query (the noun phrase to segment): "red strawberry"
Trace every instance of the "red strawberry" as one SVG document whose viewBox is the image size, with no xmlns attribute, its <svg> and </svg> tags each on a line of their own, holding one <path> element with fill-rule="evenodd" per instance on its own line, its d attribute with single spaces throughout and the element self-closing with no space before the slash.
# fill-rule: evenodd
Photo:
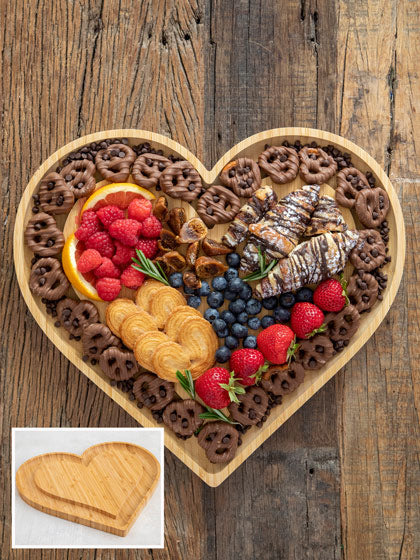
<svg viewBox="0 0 420 560">
<path fill-rule="evenodd" d="M 115 255 L 112 258 L 113 263 L 117 266 L 122 267 L 128 265 L 132 263 L 132 257 L 136 256 L 134 248 L 130 247 L 127 247 L 118 241 L 115 241 L 116 251 Z"/>
<path fill-rule="evenodd" d="M 120 219 L 124 219 L 124 213 L 122 209 L 115 205 L 109 205 L 98 209 L 96 213 L 98 217 L 105 227 L 108 228 L 115 220 Z"/>
<path fill-rule="evenodd" d="M 128 218 L 130 218 L 141 222 L 151 215 L 152 209 L 152 205 L 151 201 L 145 198 L 136 198 L 129 204 L 128 209 Z"/>
<path fill-rule="evenodd" d="M 94 249 L 86 249 L 80 256 L 77 262 L 77 269 L 83 274 L 96 269 L 101 265 L 102 261 L 102 257 L 98 251 Z"/>
<path fill-rule="evenodd" d="M 156 255 L 158 250 L 157 241 L 156 239 L 145 239 L 141 238 L 138 242 L 135 247 L 135 249 L 138 249 L 142 251 L 146 258 L 153 259 Z"/>
<path fill-rule="evenodd" d="M 106 277 L 111 278 L 118 278 L 121 276 L 121 272 L 118 267 L 114 264 L 112 260 L 106 257 L 102 257 L 102 262 L 99 267 L 95 269 L 94 273 L 97 278 L 102 278 Z"/>
<path fill-rule="evenodd" d="M 147 218 L 142 222 L 141 227 L 141 236 L 148 238 L 155 238 L 159 237 L 162 228 L 162 224 L 156 217 L 152 215 Z"/>
<path fill-rule="evenodd" d="M 257 343 L 260 350 L 263 354 L 266 360 L 279 365 L 285 363 L 290 356 L 293 350 L 295 337 L 293 332 L 287 325 L 275 324 L 263 330 L 257 337 Z"/>
<path fill-rule="evenodd" d="M 104 257 L 112 258 L 115 252 L 115 247 L 113 242 L 111 238 L 107 232 L 103 231 L 101 232 L 97 232 L 87 239 L 85 243 L 87 248 L 95 249 Z"/>
<path fill-rule="evenodd" d="M 315 305 L 308 302 L 301 302 L 295 304 L 292 309 L 291 318 L 291 326 L 295 334 L 300 338 L 307 338 L 319 332 L 323 332 L 325 329 L 325 325 L 323 325 L 324 319 L 324 313 Z"/>
<path fill-rule="evenodd" d="M 195 383 L 195 388 L 198 395 L 203 401 L 208 406 L 215 409 L 221 409 L 229 405 L 231 401 L 239 402 L 235 394 L 241 394 L 246 391 L 243 387 L 235 385 L 236 380 L 233 376 L 233 372 L 229 373 L 229 371 L 221 367 L 215 367 L 206 371 L 199 377 Z"/>
<path fill-rule="evenodd" d="M 135 269 L 130 265 L 122 272 L 121 278 L 121 282 L 124 286 L 132 289 L 136 289 L 140 287 L 143 283 L 146 277 L 143 273 Z"/>
<path fill-rule="evenodd" d="M 99 296 L 102 300 L 107 301 L 112 301 L 117 298 L 120 292 L 121 288 L 121 284 L 120 279 L 114 278 L 100 278 L 96 283 L 96 288 Z"/>
<path fill-rule="evenodd" d="M 346 284 L 344 280 L 340 281 L 331 278 L 320 283 L 313 295 L 313 300 L 316 305 L 324 311 L 333 312 L 341 311 L 348 301 L 346 290 Z"/>
<path fill-rule="evenodd" d="M 88 210 L 83 213 L 81 220 L 81 224 L 74 234 L 76 238 L 81 241 L 85 241 L 94 234 L 102 230 L 102 226 L 99 219 L 96 214 L 93 210 Z"/>
<path fill-rule="evenodd" d="M 140 223 L 135 220 L 129 219 L 118 219 L 110 224 L 109 228 L 109 232 L 112 237 L 127 246 L 133 247 L 137 244 L 138 240 L 138 234 L 141 227 Z"/>
<path fill-rule="evenodd" d="M 233 352 L 230 359 L 230 369 L 234 371 L 235 376 L 242 385 L 248 386 L 253 385 L 260 380 L 262 372 L 268 368 L 268 365 L 265 365 L 265 360 L 263 355 L 259 350 L 243 348 Z"/>
</svg>

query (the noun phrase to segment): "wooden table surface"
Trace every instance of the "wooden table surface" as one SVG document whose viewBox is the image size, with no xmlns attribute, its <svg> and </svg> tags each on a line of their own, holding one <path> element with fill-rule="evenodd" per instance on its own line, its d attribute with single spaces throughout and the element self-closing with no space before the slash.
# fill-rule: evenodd
<svg viewBox="0 0 420 560">
<path fill-rule="evenodd" d="M 1 485 L 2 559 L 209 559 L 420 559 L 419 380 L 420 173 L 420 4 L 415 0 L 284 0 L 236 0 L 54 0 L 0 0 L 1 34 L 1 177 L 1 372 Z M 55 349 L 34 322 L 19 293 L 12 261 L 12 233 L 18 201 L 31 175 L 48 155 L 74 138 L 94 131 L 116 128 L 141 128 L 163 133 L 185 144 L 209 166 L 232 145 L 254 132 L 280 126 L 305 126 L 327 130 L 346 136 L 372 154 L 388 172 L 402 203 L 407 231 L 407 256 L 404 277 L 394 305 L 380 328 L 355 358 L 216 490 L 208 487 L 167 451 L 165 471 L 166 494 L 165 549 L 152 551 L 10 551 L 10 430 L 12 426 L 135 426 L 136 422 L 92 384 Z"/>
</svg>

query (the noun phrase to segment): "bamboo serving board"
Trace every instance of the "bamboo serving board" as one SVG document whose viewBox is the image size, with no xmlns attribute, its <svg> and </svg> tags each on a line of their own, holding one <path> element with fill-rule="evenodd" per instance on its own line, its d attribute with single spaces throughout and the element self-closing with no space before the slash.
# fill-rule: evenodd
<svg viewBox="0 0 420 560">
<path fill-rule="evenodd" d="M 377 184 L 387 191 L 390 201 L 390 208 L 387 218 L 390 230 L 389 249 L 392 261 L 384 270 L 388 275 L 388 285 L 383 294 L 383 301 L 376 304 L 370 312 L 362 315 L 360 326 L 346 350 L 338 354 L 320 370 L 306 373 L 304 381 L 293 394 L 284 396 L 282 405 L 274 408 L 261 429 L 255 428 L 247 431 L 234 459 L 228 464 L 211 464 L 194 437 L 186 441 L 178 439 L 172 431 L 165 428 L 165 445 L 170 450 L 210 486 L 219 486 L 254 451 L 279 427 L 343 367 L 368 340 L 383 320 L 395 297 L 401 280 L 405 257 L 405 231 L 402 213 L 398 198 L 388 177 L 376 161 L 357 145 L 339 136 L 327 132 L 305 128 L 280 128 L 261 132 L 244 140 L 232 148 L 209 170 L 187 149 L 169 138 L 152 132 L 128 129 L 104 131 L 80 138 L 64 146 L 44 162 L 31 179 L 22 196 L 16 219 L 14 235 L 14 255 L 16 272 L 21 291 L 32 315 L 49 338 L 71 362 L 141 424 L 148 427 L 156 425 L 151 413 L 144 408 L 140 410 L 122 391 L 112 387 L 98 366 L 83 363 L 80 343 L 69 340 L 66 331 L 54 327 L 54 319 L 47 315 L 41 301 L 30 292 L 28 284 L 32 254 L 25 245 L 23 236 L 26 223 L 31 216 L 31 197 L 37 189 L 41 178 L 70 153 L 89 143 L 115 137 L 127 137 L 131 145 L 148 141 L 157 149 L 162 149 L 166 155 L 171 153 L 189 161 L 199 172 L 205 185 L 216 184 L 220 172 L 228 162 L 238 157 L 246 156 L 256 160 L 266 144 L 280 145 L 285 139 L 292 143 L 298 139 L 303 143 L 315 141 L 323 145 L 331 144 L 343 151 L 351 154 L 353 165 L 363 172 L 370 170 L 376 179 Z M 303 185 L 303 181 L 298 177 L 291 183 L 273 186 L 279 198 Z M 341 208 L 346 221 L 350 227 L 362 228 L 350 210 Z M 169 206 L 182 206 L 187 210 L 189 217 L 196 214 L 194 208 L 190 204 L 168 198 Z M 220 240 L 228 225 L 218 225 L 209 231 L 209 237 Z M 337 180 L 333 177 L 327 184 L 322 186 L 321 192 L 333 195 Z M 71 219 L 66 225 L 65 234 L 73 230 Z M 99 304 L 100 311 L 103 316 L 104 304 Z M 185 398 L 185 394 L 180 387 L 178 393 Z M 272 184 L 267 178 L 262 182 Z M 202 305 L 201 312 L 206 308 Z"/>
<path fill-rule="evenodd" d="M 81 455 L 66 453 L 50 453 L 37 456 L 23 463 L 16 473 L 16 486 L 23 500 L 36 509 L 55 516 L 121 536 L 125 536 L 153 493 L 160 476 L 160 465 L 156 458 L 147 450 L 134 444 L 119 442 L 107 442 L 90 447 Z"/>
</svg>

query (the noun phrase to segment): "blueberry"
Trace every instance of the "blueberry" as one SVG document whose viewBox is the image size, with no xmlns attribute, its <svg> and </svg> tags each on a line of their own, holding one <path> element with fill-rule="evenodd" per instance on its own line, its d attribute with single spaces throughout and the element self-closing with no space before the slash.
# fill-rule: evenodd
<svg viewBox="0 0 420 560">
<path fill-rule="evenodd" d="M 291 315 L 289 310 L 283 307 L 277 307 L 274 311 L 274 317 L 277 322 L 282 323 L 287 323 L 290 319 Z"/>
<path fill-rule="evenodd" d="M 230 303 L 229 304 L 229 309 L 233 314 L 237 315 L 245 310 L 246 306 L 246 304 L 243 300 L 239 299 L 238 299 Z"/>
<path fill-rule="evenodd" d="M 219 318 L 219 311 L 216 309 L 208 308 L 204 313 L 204 317 L 207 321 L 212 322 L 217 319 Z"/>
<path fill-rule="evenodd" d="M 275 324 L 275 320 L 273 316 L 269 315 L 265 315 L 261 320 L 261 325 L 263 329 L 264 329 L 274 324 Z"/>
<path fill-rule="evenodd" d="M 193 295 L 188 297 L 187 302 L 188 306 L 192 307 L 192 308 L 196 309 L 200 306 L 201 302 L 201 298 L 198 296 Z"/>
<path fill-rule="evenodd" d="M 224 320 L 227 324 L 233 324 L 236 320 L 235 316 L 231 311 L 227 310 L 223 310 L 221 314 L 220 313 L 220 318 Z"/>
<path fill-rule="evenodd" d="M 239 268 L 240 262 L 240 255 L 239 255 L 236 253 L 231 253 L 226 256 L 226 261 L 229 267 L 236 268 L 234 269 Z"/>
<path fill-rule="evenodd" d="M 250 300 L 252 296 L 252 289 L 245 281 L 239 293 L 239 296 L 240 298 L 245 300 L 246 301 Z"/>
<path fill-rule="evenodd" d="M 173 274 L 169 276 L 169 282 L 170 286 L 175 288 L 179 288 L 183 286 L 183 277 L 181 273 L 173 273 Z"/>
<path fill-rule="evenodd" d="M 242 324 L 246 324 L 248 320 L 248 315 L 245 311 L 240 313 L 239 313 L 236 318 L 236 321 Z"/>
<path fill-rule="evenodd" d="M 234 278 L 229 282 L 228 287 L 229 291 L 230 291 L 238 293 L 242 290 L 243 286 L 243 280 L 242 280 L 239 278 Z"/>
<path fill-rule="evenodd" d="M 231 291 L 228 288 L 224 293 L 224 298 L 229 301 L 233 301 L 234 300 L 238 297 L 238 293 Z"/>
<path fill-rule="evenodd" d="M 192 288 L 190 288 L 186 286 L 184 286 L 184 293 L 188 295 L 197 295 L 198 291 Z"/>
<path fill-rule="evenodd" d="M 201 282 L 201 286 L 198 290 L 198 294 L 199 296 L 204 297 L 210 294 L 210 287 L 208 282 L 203 280 Z"/>
<path fill-rule="evenodd" d="M 221 291 L 220 292 L 226 289 L 227 285 L 227 280 L 223 277 L 214 277 L 212 281 L 212 288 L 217 291 Z"/>
<path fill-rule="evenodd" d="M 248 327 L 253 330 L 258 330 L 261 326 L 261 320 L 257 317 L 253 317 L 248 320 Z"/>
<path fill-rule="evenodd" d="M 234 323 L 231 328 L 231 334 L 236 337 L 239 338 L 245 338 L 248 334 L 248 330 L 245 326 L 238 323 Z"/>
<path fill-rule="evenodd" d="M 302 288 L 300 288 L 296 293 L 296 302 L 312 302 L 313 300 L 313 293 L 311 289 L 306 287 Z"/>
<path fill-rule="evenodd" d="M 254 349 L 257 348 L 257 337 L 252 335 L 250 335 L 245 338 L 243 342 L 243 347 L 246 348 Z"/>
<path fill-rule="evenodd" d="M 251 298 L 246 304 L 246 310 L 249 315 L 256 315 L 261 312 L 262 307 L 262 303 L 258 300 Z"/>
<path fill-rule="evenodd" d="M 279 296 L 279 301 L 280 305 L 287 308 L 292 308 L 295 303 L 295 297 L 293 293 L 291 292 L 285 292 Z"/>
<path fill-rule="evenodd" d="M 228 361 L 230 359 L 231 353 L 230 349 L 226 346 L 221 346 L 216 352 L 215 356 L 218 363 L 224 363 Z"/>
<path fill-rule="evenodd" d="M 227 336 L 225 340 L 225 345 L 230 349 L 235 349 L 238 347 L 239 343 L 238 339 L 236 337 L 229 335 L 231 336 Z"/>
<path fill-rule="evenodd" d="M 224 277 L 228 282 L 232 280 L 233 279 L 238 277 L 238 271 L 234 268 L 228 268 L 228 270 L 224 273 Z"/>
<path fill-rule="evenodd" d="M 262 305 L 265 309 L 270 310 L 274 309 L 277 305 L 277 298 L 273 296 L 274 297 L 269 297 L 262 300 Z"/>
<path fill-rule="evenodd" d="M 218 308 L 223 304 L 224 298 L 223 294 L 219 292 L 211 292 L 207 297 L 207 302 L 209 306 L 210 307 L 214 308 Z"/>
<path fill-rule="evenodd" d="M 226 329 L 227 325 L 226 324 L 222 319 L 218 318 L 212 322 L 213 329 L 217 332 L 216 333 L 225 329 Z"/>
<path fill-rule="evenodd" d="M 224 338 L 226 339 L 229 335 L 229 330 L 227 327 L 221 330 L 216 333 L 219 338 Z"/>
</svg>

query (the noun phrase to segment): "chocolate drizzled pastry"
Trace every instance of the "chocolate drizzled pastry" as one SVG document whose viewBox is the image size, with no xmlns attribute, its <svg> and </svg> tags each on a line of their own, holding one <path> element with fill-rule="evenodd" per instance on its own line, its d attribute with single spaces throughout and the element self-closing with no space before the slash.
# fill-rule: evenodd
<svg viewBox="0 0 420 560">
<path fill-rule="evenodd" d="M 133 392 L 137 400 L 152 411 L 157 410 L 161 410 L 171 402 L 175 394 L 174 387 L 174 383 L 161 379 L 153 373 L 146 372 L 140 374 L 134 382 Z"/>
<path fill-rule="evenodd" d="M 350 301 L 355 307 L 359 313 L 370 310 L 377 300 L 379 287 L 378 282 L 373 275 L 367 272 L 360 271 L 360 272 L 353 274 L 349 281 L 347 289 L 347 294 Z"/>
<path fill-rule="evenodd" d="M 353 208 L 358 193 L 362 190 L 370 187 L 368 180 L 362 172 L 352 166 L 341 170 L 337 174 L 337 185 L 335 197 L 338 204 L 344 207 Z"/>
<path fill-rule="evenodd" d="M 226 463 L 230 461 L 234 458 L 238 446 L 239 434 L 233 425 L 220 421 L 206 423 L 198 435 L 198 444 L 205 450 L 207 458 L 213 463 Z"/>
<path fill-rule="evenodd" d="M 68 212 L 74 205 L 74 195 L 71 189 L 67 187 L 66 183 L 61 175 L 52 171 L 42 179 L 40 185 L 38 193 L 39 197 L 39 205 L 43 212 L 54 214 L 63 214 Z"/>
<path fill-rule="evenodd" d="M 334 352 L 333 344 L 327 336 L 319 334 L 309 339 L 301 341 L 296 354 L 296 361 L 302 365 L 304 369 L 313 370 L 319 369 L 325 365 L 329 359 L 333 356 Z"/>
<path fill-rule="evenodd" d="M 184 400 L 174 401 L 167 405 L 163 413 L 163 420 L 166 426 L 173 430 L 178 437 L 184 439 L 191 437 L 196 430 L 203 424 L 203 419 L 200 418 L 200 414 L 204 413 L 204 407 L 193 399 L 186 399 Z"/>
<path fill-rule="evenodd" d="M 225 187 L 218 185 L 213 185 L 206 190 L 199 200 L 197 206 L 197 212 L 207 226 L 210 228 L 217 224 L 227 223 L 231 221 L 238 212 L 240 208 L 240 200 L 233 192 Z"/>
<path fill-rule="evenodd" d="M 312 215 L 310 223 L 307 227 L 304 235 L 308 237 L 329 232 L 342 232 L 347 231 L 348 227 L 335 201 L 331 196 L 324 195 L 319 198 L 318 204 Z"/>
<path fill-rule="evenodd" d="M 248 228 L 250 224 L 258 222 L 268 210 L 270 210 L 277 203 L 277 195 L 270 186 L 266 185 L 261 187 L 253 193 L 251 197 L 241 208 L 225 234 L 222 238 L 222 242 L 230 248 L 234 248 L 243 241 L 244 241 L 248 234 Z"/>
<path fill-rule="evenodd" d="M 131 351 L 122 349 L 115 346 L 111 346 L 102 352 L 99 359 L 99 364 L 103 372 L 111 379 L 118 381 L 123 381 L 128 379 L 136 374 L 138 370 L 138 366 L 134 355 Z"/>
<path fill-rule="evenodd" d="M 309 284 L 317 284 L 343 270 L 350 252 L 357 243 L 359 235 L 357 231 L 349 230 L 343 233 L 326 233 L 311 239 L 297 246 L 290 254 L 288 258 L 282 259 L 256 287 L 256 292 L 259 296 L 264 298 L 276 295 L 283 292 L 294 291 Z"/>
<path fill-rule="evenodd" d="M 221 182 L 235 193 L 239 197 L 249 197 L 261 186 L 261 177 L 260 170 L 256 162 L 249 158 L 238 158 L 238 159 L 227 164 L 223 169 L 220 175 Z"/>
<path fill-rule="evenodd" d="M 85 300 L 79 301 L 69 298 L 65 298 L 58 303 L 57 308 L 58 319 L 59 319 L 62 325 L 70 334 L 72 338 L 80 339 L 85 328 L 92 323 L 96 323 L 100 320 L 98 310 L 94 304 Z"/>
<path fill-rule="evenodd" d="M 120 346 L 120 341 L 110 330 L 105 324 L 97 322 L 87 325 L 83 330 L 82 336 L 83 354 L 86 361 L 90 359 L 92 363 L 96 364 L 102 352 L 107 348 L 111 346 Z"/>
<path fill-rule="evenodd" d="M 114 182 L 126 182 L 129 176 L 131 167 L 136 157 L 136 155 L 132 148 L 124 144 L 113 144 L 108 147 L 100 150 L 95 157 L 96 167 L 98 171 L 104 179 Z"/>
<path fill-rule="evenodd" d="M 94 191 L 96 184 L 94 176 L 95 171 L 95 167 L 94 163 L 86 159 L 87 160 L 75 160 L 71 162 L 62 169 L 61 169 L 60 174 L 64 179 L 67 187 L 72 191 L 75 198 L 77 199 L 89 196 Z"/>
<path fill-rule="evenodd" d="M 35 294 L 46 300 L 58 300 L 64 295 L 69 288 L 70 284 L 62 268 L 60 261 L 58 259 L 51 257 L 38 259 L 32 267 L 29 282 L 29 289 Z"/>
<path fill-rule="evenodd" d="M 168 166 L 160 175 L 159 184 L 165 194 L 173 198 L 191 202 L 197 198 L 202 193 L 202 182 L 199 174 L 188 161 L 179 161 Z"/>
<path fill-rule="evenodd" d="M 360 323 L 360 316 L 358 310 L 353 305 L 348 304 L 339 312 L 335 313 L 331 312 L 326 315 L 324 322 L 327 327 L 327 334 L 332 341 L 336 342 L 349 340 L 356 332 Z"/>
<path fill-rule="evenodd" d="M 299 159 L 294 149 L 283 146 L 272 146 L 263 151 L 258 158 L 258 163 L 261 169 L 271 178 L 274 183 L 281 184 L 287 183 L 295 179 L 298 173 L 299 167 Z"/>
<path fill-rule="evenodd" d="M 56 255 L 63 249 L 65 241 L 63 233 L 58 228 L 55 219 L 51 215 L 41 212 L 29 220 L 24 235 L 25 241 L 29 249 L 39 256 L 44 257 L 48 257 Z"/>
<path fill-rule="evenodd" d="M 380 227 L 381 224 L 385 219 L 389 209 L 389 198 L 385 190 L 378 187 L 370 189 L 365 189 L 359 192 L 356 199 L 354 207 L 358 218 L 363 225 L 368 228 Z"/>
<path fill-rule="evenodd" d="M 386 248 L 379 232 L 373 229 L 369 229 L 365 230 L 359 230 L 359 240 L 355 248 L 350 252 L 349 259 L 356 269 L 362 270 L 366 272 L 370 272 L 383 264 L 386 258 Z"/>
<path fill-rule="evenodd" d="M 295 361 L 293 361 L 289 364 L 270 366 L 263 374 L 261 381 L 262 388 L 268 393 L 276 397 L 285 395 L 293 392 L 304 381 L 304 369 L 302 365 Z"/>
<path fill-rule="evenodd" d="M 151 189 L 157 186 L 161 174 L 172 162 L 162 155 L 149 153 L 145 153 L 138 156 L 134 162 L 132 172 L 132 176 L 135 183 L 147 189 Z"/>
<path fill-rule="evenodd" d="M 337 164 L 333 157 L 327 154 L 323 149 L 319 148 L 304 147 L 299 152 L 300 167 L 299 170 L 300 175 L 304 181 L 310 184 L 323 184 L 335 174 L 337 170 Z"/>
<path fill-rule="evenodd" d="M 238 395 L 239 403 L 231 402 L 228 407 L 232 419 L 238 422 L 244 426 L 250 426 L 261 422 L 266 414 L 268 403 L 268 397 L 266 392 L 261 388 L 256 386 L 252 386 L 243 394 Z"/>
</svg>

